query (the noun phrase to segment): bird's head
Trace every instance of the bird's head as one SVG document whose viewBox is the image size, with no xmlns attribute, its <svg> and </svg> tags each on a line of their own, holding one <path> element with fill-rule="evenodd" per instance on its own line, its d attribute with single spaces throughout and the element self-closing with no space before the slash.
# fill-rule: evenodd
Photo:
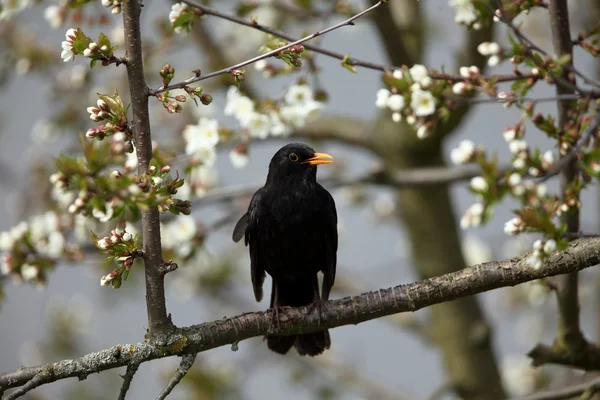
<svg viewBox="0 0 600 400">
<path fill-rule="evenodd" d="M 333 163 L 333 157 L 325 153 L 318 153 L 308 145 L 297 143 L 292 143 L 283 147 L 277 151 L 271 160 L 269 167 L 269 172 L 268 181 L 273 180 L 278 181 L 288 179 L 300 178 L 309 179 L 316 179 L 316 173 L 317 165 L 322 164 L 328 164 Z"/>
</svg>

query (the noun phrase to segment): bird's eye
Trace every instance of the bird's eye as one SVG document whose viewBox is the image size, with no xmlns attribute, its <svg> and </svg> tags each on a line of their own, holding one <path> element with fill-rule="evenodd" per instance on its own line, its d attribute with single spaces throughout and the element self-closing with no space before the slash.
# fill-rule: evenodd
<svg viewBox="0 0 600 400">
<path fill-rule="evenodd" d="M 290 153 L 289 155 L 289 159 L 293 162 L 297 162 L 299 159 L 299 158 L 296 153 Z"/>
</svg>

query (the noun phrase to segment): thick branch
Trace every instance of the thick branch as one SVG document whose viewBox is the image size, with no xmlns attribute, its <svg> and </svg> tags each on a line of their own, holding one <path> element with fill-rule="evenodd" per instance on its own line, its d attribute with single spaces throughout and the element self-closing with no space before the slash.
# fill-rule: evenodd
<svg viewBox="0 0 600 400">
<path fill-rule="evenodd" d="M 135 144 L 138 160 L 138 174 L 145 174 L 152 158 L 152 145 L 148 106 L 148 97 L 149 91 L 144 78 L 142 47 L 140 31 L 140 15 L 141 11 L 140 0 L 130 0 L 123 3 L 123 14 L 125 45 L 127 53 L 127 69 L 132 109 L 132 115 L 135 137 Z M 146 298 L 149 328 L 151 333 L 172 325 L 167 315 L 164 288 L 164 278 L 159 270 L 162 264 L 162 257 L 159 216 L 157 208 L 153 208 L 142 212 L 143 245 L 145 266 Z"/>
<path fill-rule="evenodd" d="M 547 277 L 581 270 L 600 263 L 600 238 L 574 240 L 567 250 L 553 254 L 543 268 L 536 269 L 528 264 L 529 253 L 522 257 L 503 261 L 484 263 L 441 276 L 406 285 L 402 285 L 323 303 L 321 317 L 316 309 L 309 311 L 308 307 L 288 308 L 281 318 L 279 331 L 272 326 L 272 311 L 253 312 L 188 327 L 175 329 L 167 335 L 150 337 L 147 341 L 131 345 L 120 345 L 84 356 L 75 360 L 65 360 L 39 367 L 24 367 L 12 372 L 0 374 L 0 391 L 25 385 L 37 376 L 51 371 L 46 383 L 73 377 L 84 379 L 90 374 L 135 363 L 140 363 L 171 356 L 197 353 L 254 337 L 270 334 L 292 335 L 363 322 L 393 314 L 417 310 L 436 304 L 454 300 L 486 291 Z M 593 365 L 594 369 L 600 369 L 600 365 Z"/>
</svg>

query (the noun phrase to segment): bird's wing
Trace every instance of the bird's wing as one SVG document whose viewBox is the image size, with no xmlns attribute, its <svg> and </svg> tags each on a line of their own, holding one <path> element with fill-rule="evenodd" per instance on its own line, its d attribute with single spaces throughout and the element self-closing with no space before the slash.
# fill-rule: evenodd
<svg viewBox="0 0 600 400">
<path fill-rule="evenodd" d="M 237 243 L 238 242 L 240 241 L 242 237 L 244 237 L 246 230 L 247 227 L 249 215 L 247 211 L 239 220 L 236 224 L 233 231 L 232 236 L 233 241 Z"/>
<path fill-rule="evenodd" d="M 326 236 L 325 240 L 326 252 L 326 258 L 325 269 L 323 270 L 324 276 L 322 293 L 322 297 L 324 301 L 328 300 L 331 289 L 334 284 L 336 271 L 338 240 L 337 219 L 337 214 L 334 200 L 330 193 L 323 188 L 323 192 L 327 195 L 323 197 L 327 199 L 326 213 L 327 217 L 326 222 Z"/>
<path fill-rule="evenodd" d="M 253 286 L 253 290 L 257 301 L 261 301 L 263 296 L 263 292 L 262 288 L 265 277 L 265 272 L 264 267 L 262 264 L 260 255 L 263 248 L 260 243 L 259 226 L 258 220 L 259 220 L 261 210 L 260 207 L 260 200 L 265 189 L 261 188 L 254 195 L 250 203 L 248 211 L 246 214 L 245 244 L 250 246 L 251 270 L 251 278 Z"/>
</svg>

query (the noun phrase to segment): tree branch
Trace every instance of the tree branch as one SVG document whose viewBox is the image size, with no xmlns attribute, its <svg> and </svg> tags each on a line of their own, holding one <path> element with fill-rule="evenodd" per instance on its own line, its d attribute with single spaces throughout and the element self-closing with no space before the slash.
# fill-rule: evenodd
<svg viewBox="0 0 600 400">
<path fill-rule="evenodd" d="M 123 381 L 118 398 L 118 400 L 125 400 L 128 391 L 132 380 L 139 367 L 139 363 L 131 363 L 127 365 L 126 373 L 122 377 Z"/>
<path fill-rule="evenodd" d="M 594 345 L 588 344 L 580 329 L 580 309 L 578 293 L 578 274 L 575 272 L 559 278 L 558 288 L 556 289 L 559 315 L 557 336 L 552 346 L 539 344 L 527 354 L 533 359 L 534 366 L 550 362 L 578 366 L 584 368 L 589 363 L 593 364 L 598 356 L 598 352 Z M 549 10 L 554 50 L 557 56 L 570 55 L 572 64 L 572 44 L 570 36 L 569 14 L 566 0 L 549 0 Z M 562 201 L 568 201 L 567 194 L 571 186 L 578 178 L 579 171 L 578 158 L 568 153 L 559 162 L 562 167 L 560 174 Z M 558 117 L 557 123 L 562 133 L 566 135 L 567 128 L 578 117 L 571 112 L 573 101 L 557 101 Z M 580 232 L 579 210 L 576 206 L 561 215 L 561 221 L 567 225 L 567 232 Z M 556 95 L 573 94 L 575 90 L 565 85 L 556 85 Z M 569 72 L 566 68 L 561 77 L 575 85 L 574 76 L 570 76 Z"/>
<path fill-rule="evenodd" d="M 182 358 L 180 365 L 177 369 L 174 375 L 170 380 L 167 385 L 162 391 L 156 399 L 157 400 L 164 400 L 171 392 L 174 388 L 182 379 L 192 367 L 196 359 L 197 354 L 184 354 Z"/>
<path fill-rule="evenodd" d="M 123 3 L 123 15 L 125 46 L 128 58 L 126 63 L 129 83 L 135 139 L 135 144 L 138 160 L 138 173 L 141 175 L 145 173 L 153 156 L 148 106 L 148 97 L 149 91 L 144 78 L 142 47 L 140 31 L 140 15 L 141 11 L 140 0 L 130 0 Z M 164 287 L 164 278 L 159 270 L 162 264 L 162 254 L 159 215 L 157 208 L 142 211 L 143 246 L 145 267 L 146 299 L 149 329 L 151 333 L 173 326 L 167 314 Z"/>
<path fill-rule="evenodd" d="M 220 70 L 212 72 L 206 75 L 192 77 L 184 81 L 170 85 L 161 87 L 151 91 L 151 95 L 155 95 L 173 89 L 184 88 L 190 84 L 225 74 L 230 73 L 235 70 L 260 60 L 265 59 L 277 54 L 282 51 L 303 43 L 337 29 L 345 26 L 354 25 L 353 21 L 368 13 L 382 5 L 385 1 L 381 0 L 374 5 L 347 19 L 339 23 L 325 29 L 316 32 L 310 35 L 268 52 L 250 59 Z"/>
<path fill-rule="evenodd" d="M 218 10 L 210 8 L 195 1 L 189 0 L 181 0 L 183 3 L 200 10 L 205 14 L 210 15 L 233 22 L 237 24 L 258 30 L 277 37 L 285 39 L 291 42 L 297 41 L 298 39 L 281 31 L 256 23 L 252 22 L 236 16 L 223 13 Z M 395 68 L 391 66 L 386 66 L 361 60 L 354 58 L 349 58 L 346 62 L 346 64 L 357 66 L 380 71 L 392 70 Z M 313 45 L 307 43 L 303 45 L 306 49 L 338 59 L 343 60 L 347 55 L 335 52 Z"/>
<path fill-rule="evenodd" d="M 140 363 L 171 356 L 193 354 L 258 336 L 269 334 L 289 335 L 309 332 L 351 324 L 356 324 L 396 313 L 415 311 L 431 305 L 454 300 L 486 291 L 518 284 L 547 277 L 581 270 L 600 263 L 600 238 L 573 240 L 567 250 L 553 254 L 542 269 L 534 269 L 528 262 L 529 254 L 519 258 L 476 265 L 455 272 L 414 283 L 366 293 L 356 296 L 325 302 L 320 317 L 317 309 L 309 311 L 309 307 L 288 308 L 281 319 L 278 329 L 272 325 L 272 309 L 265 312 L 253 312 L 188 327 L 174 329 L 169 335 L 148 337 L 146 341 L 131 345 L 120 345 L 86 355 L 78 359 L 61 361 L 39 367 L 22 367 L 15 371 L 0 374 L 0 390 L 22 386 L 39 376 L 47 376 L 40 384 L 75 377 L 83 380 L 90 374 L 120 367 L 134 363 Z"/>
</svg>

